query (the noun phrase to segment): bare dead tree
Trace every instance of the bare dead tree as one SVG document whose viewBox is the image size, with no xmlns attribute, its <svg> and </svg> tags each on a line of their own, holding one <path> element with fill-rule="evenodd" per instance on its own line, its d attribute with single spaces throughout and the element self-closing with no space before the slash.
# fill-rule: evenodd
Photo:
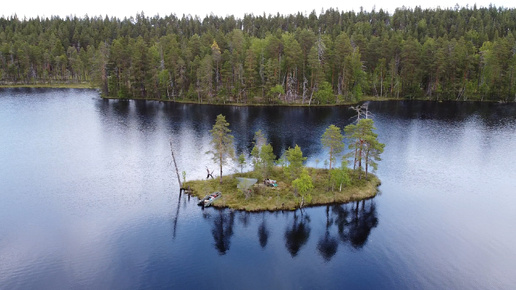
<svg viewBox="0 0 516 290">
<path fill-rule="evenodd" d="M 170 143 L 171 153 L 172 157 L 176 172 L 178 180 L 178 183 L 180 187 L 180 193 L 182 188 L 183 189 L 182 183 L 180 177 L 178 168 L 176 162 L 173 149 L 173 144 L 171 139 L 169 142 Z"/>
<path fill-rule="evenodd" d="M 306 103 L 305 102 L 307 90 L 308 81 L 305 76 L 304 78 L 303 83 L 302 101 L 302 104 Z"/>
<path fill-rule="evenodd" d="M 354 110 L 356 113 L 356 122 L 357 122 L 362 118 L 369 119 L 372 115 L 373 114 L 369 112 L 368 109 L 369 102 L 366 102 L 361 105 L 351 106 L 350 109 Z"/>
</svg>

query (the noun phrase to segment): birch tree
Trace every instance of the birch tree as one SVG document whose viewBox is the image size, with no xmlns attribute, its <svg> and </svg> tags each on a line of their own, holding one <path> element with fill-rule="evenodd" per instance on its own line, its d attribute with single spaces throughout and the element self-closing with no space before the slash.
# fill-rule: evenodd
<svg viewBox="0 0 516 290">
<path fill-rule="evenodd" d="M 335 156 L 340 153 L 344 149 L 343 136 L 340 128 L 332 124 L 327 128 L 325 132 L 322 136 L 321 141 L 324 147 L 327 147 L 329 150 L 329 169 L 332 170 L 332 164 L 335 159 Z"/>
<path fill-rule="evenodd" d="M 303 157 L 303 154 L 300 147 L 296 144 L 295 148 L 291 148 L 289 147 L 285 153 L 285 158 L 286 158 L 288 162 L 288 166 L 284 168 L 285 173 L 293 179 L 297 178 L 300 174 L 303 167 L 303 163 L 307 158 L 308 157 Z"/>
</svg>

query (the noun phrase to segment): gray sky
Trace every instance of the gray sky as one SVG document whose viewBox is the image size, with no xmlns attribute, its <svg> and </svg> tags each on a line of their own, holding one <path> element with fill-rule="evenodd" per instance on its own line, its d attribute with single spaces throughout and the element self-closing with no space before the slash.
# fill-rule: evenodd
<svg viewBox="0 0 516 290">
<path fill-rule="evenodd" d="M 361 5 L 365 11 L 371 11 L 374 6 L 377 11 L 381 8 L 391 13 L 398 7 L 406 6 L 408 8 L 419 6 L 423 8 L 452 8 L 457 4 L 464 8 L 467 4 L 471 7 L 476 3 L 478 7 L 487 7 L 492 2 L 496 7 L 515 8 L 516 1 L 500 0 L 495 2 L 480 0 L 475 2 L 467 1 L 446 1 L 442 0 L 424 1 L 419 0 L 407 1 L 398 0 L 380 1 L 365 0 L 359 1 L 327 0 L 306 0 L 288 1 L 266 0 L 251 1 L 233 0 L 189 0 L 162 1 L 150 0 L 146 1 L 138 0 L 113 1 L 107 0 L 72 1 L 66 0 L 27 0 L 18 2 L 11 0 L 1 4 L 0 15 L 8 17 L 15 14 L 20 18 L 42 16 L 48 17 L 57 15 L 62 17 L 72 15 L 82 17 L 86 15 L 93 16 L 114 16 L 120 18 L 134 16 L 138 13 L 143 11 L 146 16 L 158 15 L 163 16 L 174 14 L 181 16 L 185 14 L 197 15 L 203 17 L 212 13 L 219 16 L 234 15 L 241 19 L 245 13 L 257 15 L 265 14 L 295 14 L 299 12 L 308 14 L 314 9 L 318 15 L 322 9 L 336 8 L 342 11 L 352 11 L 359 12 Z"/>
</svg>

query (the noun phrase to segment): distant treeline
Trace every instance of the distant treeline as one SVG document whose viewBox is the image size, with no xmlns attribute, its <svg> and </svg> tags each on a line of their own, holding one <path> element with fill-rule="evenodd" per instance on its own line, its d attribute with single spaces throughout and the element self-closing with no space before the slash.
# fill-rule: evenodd
<svg viewBox="0 0 516 290">
<path fill-rule="evenodd" d="M 344 12 L 332 9 L 319 13 L 288 15 L 246 15 L 242 18 L 209 16 L 203 18 L 187 16 L 146 17 L 143 13 L 129 18 L 80 17 L 19 19 L 15 16 L 0 18 L 0 84 L 16 84 L 90 82 L 101 89 L 103 94 L 110 97 L 186 100 L 207 103 L 237 102 L 242 103 L 296 103 L 329 104 L 359 100 L 363 95 L 387 98 L 425 98 L 437 100 L 481 100 L 516 101 L 516 10 L 491 6 L 487 8 L 459 8 L 451 9 L 396 9 L 392 15 L 383 11 Z"/>
</svg>

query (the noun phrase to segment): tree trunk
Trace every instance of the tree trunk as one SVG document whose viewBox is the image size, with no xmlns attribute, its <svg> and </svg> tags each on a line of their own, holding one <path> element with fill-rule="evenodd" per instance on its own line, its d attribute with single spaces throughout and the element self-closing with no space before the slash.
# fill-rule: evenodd
<svg viewBox="0 0 516 290">
<path fill-rule="evenodd" d="M 366 150 L 365 161 L 365 177 L 367 180 L 368 170 L 368 156 L 369 150 Z"/>
<path fill-rule="evenodd" d="M 170 145 L 172 157 L 174 164 L 178 180 L 178 185 L 179 183 L 180 188 L 183 188 L 180 177 L 178 169 L 175 158 L 173 150 L 173 145 L 171 139 L 170 142 L 169 140 L 170 144 Z"/>
<path fill-rule="evenodd" d="M 223 160 L 222 155 L 221 153 L 219 158 L 220 172 L 220 184 L 222 184 L 222 176 L 223 172 L 222 167 L 222 162 Z"/>
<path fill-rule="evenodd" d="M 380 80 L 380 97 L 383 97 L 383 73 L 381 73 Z"/>
<path fill-rule="evenodd" d="M 333 169 L 332 168 L 333 151 L 333 148 L 330 148 L 330 157 L 329 166 L 329 170 Z"/>
<path fill-rule="evenodd" d="M 360 180 L 361 178 L 362 162 L 362 152 L 363 140 L 360 140 L 360 145 L 358 155 L 359 156 L 358 161 L 359 178 Z"/>
</svg>

